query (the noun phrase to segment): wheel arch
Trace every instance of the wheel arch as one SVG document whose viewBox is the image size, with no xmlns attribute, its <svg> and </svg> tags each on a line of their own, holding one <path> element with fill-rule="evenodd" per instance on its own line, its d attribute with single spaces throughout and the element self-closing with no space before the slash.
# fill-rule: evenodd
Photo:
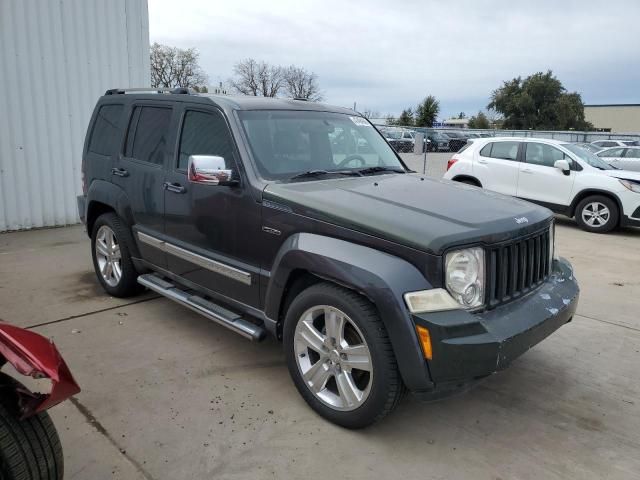
<svg viewBox="0 0 640 480">
<path fill-rule="evenodd" d="M 91 236 L 95 220 L 101 215 L 110 211 L 114 212 L 130 226 L 134 223 L 132 211 L 129 200 L 124 190 L 112 183 L 101 180 L 93 181 L 87 193 L 87 206 L 86 223 L 88 236 Z"/>
<path fill-rule="evenodd" d="M 334 238 L 308 233 L 298 233 L 287 239 L 276 256 L 265 298 L 265 315 L 277 322 L 277 331 L 280 327 L 289 302 L 301 291 L 318 282 L 327 281 L 340 285 L 364 296 L 375 306 L 387 330 L 403 380 L 410 390 L 423 390 L 431 387 L 429 372 L 420 347 L 412 319 L 404 304 L 403 293 L 433 288 L 413 265 L 402 259 L 377 250 Z"/>
<path fill-rule="evenodd" d="M 461 182 L 466 181 L 470 181 L 474 183 L 477 187 L 483 188 L 483 187 L 480 181 L 476 178 L 470 175 L 466 175 L 462 174 L 461 175 L 457 175 L 451 179 L 454 181 Z"/>
<path fill-rule="evenodd" d="M 571 217 L 575 216 L 577 207 L 580 202 L 586 198 L 590 196 L 603 196 L 608 198 L 615 202 L 616 206 L 618 207 L 619 213 L 618 223 L 619 225 L 624 215 L 623 205 L 621 201 L 617 195 L 611 192 L 603 190 L 595 189 L 587 189 L 583 190 L 576 195 L 571 204 L 569 212 Z"/>
</svg>

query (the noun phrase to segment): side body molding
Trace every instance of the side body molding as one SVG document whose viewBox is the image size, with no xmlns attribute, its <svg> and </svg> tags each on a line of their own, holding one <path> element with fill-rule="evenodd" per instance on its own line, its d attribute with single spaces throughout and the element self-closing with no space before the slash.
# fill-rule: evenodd
<svg viewBox="0 0 640 480">
<path fill-rule="evenodd" d="M 406 386 L 412 390 L 425 390 L 432 386 L 426 363 L 416 336 L 414 323 L 404 304 L 403 294 L 407 292 L 432 288 L 428 281 L 413 265 L 402 259 L 374 249 L 334 238 L 308 233 L 297 233 L 288 238 L 281 247 L 274 261 L 265 301 L 265 313 L 268 318 L 278 319 L 280 308 L 288 278 L 294 270 L 300 269 L 345 286 L 361 293 L 370 299 L 376 306 L 385 325 L 395 353 L 400 371 Z"/>
</svg>

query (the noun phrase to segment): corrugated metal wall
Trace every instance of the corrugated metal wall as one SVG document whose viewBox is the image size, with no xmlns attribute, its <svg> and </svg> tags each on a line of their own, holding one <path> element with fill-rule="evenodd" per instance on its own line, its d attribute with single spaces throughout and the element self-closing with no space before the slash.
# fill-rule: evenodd
<svg viewBox="0 0 640 480">
<path fill-rule="evenodd" d="M 0 0 L 0 231 L 77 223 L 76 195 L 81 193 L 81 156 L 87 125 L 97 98 L 109 87 L 142 87 L 150 85 L 148 12 L 146 0 Z"/>
</svg>

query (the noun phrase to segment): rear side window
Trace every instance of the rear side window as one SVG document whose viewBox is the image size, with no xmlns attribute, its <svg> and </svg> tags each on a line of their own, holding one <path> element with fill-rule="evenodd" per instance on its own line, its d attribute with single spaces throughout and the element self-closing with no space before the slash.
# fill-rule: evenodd
<svg viewBox="0 0 640 480">
<path fill-rule="evenodd" d="M 118 150 L 121 136 L 121 129 L 119 124 L 123 109 L 123 105 L 116 104 L 110 105 L 102 105 L 98 111 L 91 135 L 88 150 L 93 153 L 106 156 L 110 156 Z"/>
<path fill-rule="evenodd" d="M 556 160 L 562 160 L 567 158 L 563 152 L 552 146 L 546 144 L 536 143 L 527 143 L 525 158 L 526 163 L 544 166 L 553 167 Z"/>
<path fill-rule="evenodd" d="M 163 165 L 168 143 L 169 126 L 173 109 L 160 107 L 144 107 L 135 107 L 131 120 L 127 137 L 127 143 L 125 151 L 125 156 L 137 159 L 146 162 L 158 165 Z"/>
<path fill-rule="evenodd" d="M 598 156 L 603 157 L 622 157 L 623 155 L 623 148 L 615 148 L 601 152 L 598 153 Z"/>
<path fill-rule="evenodd" d="M 181 134 L 178 164 L 179 169 L 186 170 L 188 165 L 188 159 L 190 155 L 213 155 L 225 158 L 227 168 L 231 168 L 233 161 L 233 145 L 231 137 L 223 117 L 217 113 L 208 113 L 196 111 L 188 111 L 185 115 Z"/>
<path fill-rule="evenodd" d="M 625 154 L 625 158 L 633 158 L 640 159 L 640 149 L 628 149 L 626 153 Z"/>
<path fill-rule="evenodd" d="M 482 156 L 498 159 L 516 161 L 518 152 L 519 142 L 492 142 L 483 147 L 479 154 Z"/>
</svg>

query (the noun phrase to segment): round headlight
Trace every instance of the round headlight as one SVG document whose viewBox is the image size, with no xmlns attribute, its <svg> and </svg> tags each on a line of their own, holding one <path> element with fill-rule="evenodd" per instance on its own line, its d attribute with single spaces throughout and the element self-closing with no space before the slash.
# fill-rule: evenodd
<svg viewBox="0 0 640 480">
<path fill-rule="evenodd" d="M 484 250 L 481 248 L 471 248 L 448 253 L 446 257 L 446 268 L 445 273 L 447 289 L 456 301 L 466 308 L 475 308 L 481 306 L 484 302 Z"/>
</svg>

